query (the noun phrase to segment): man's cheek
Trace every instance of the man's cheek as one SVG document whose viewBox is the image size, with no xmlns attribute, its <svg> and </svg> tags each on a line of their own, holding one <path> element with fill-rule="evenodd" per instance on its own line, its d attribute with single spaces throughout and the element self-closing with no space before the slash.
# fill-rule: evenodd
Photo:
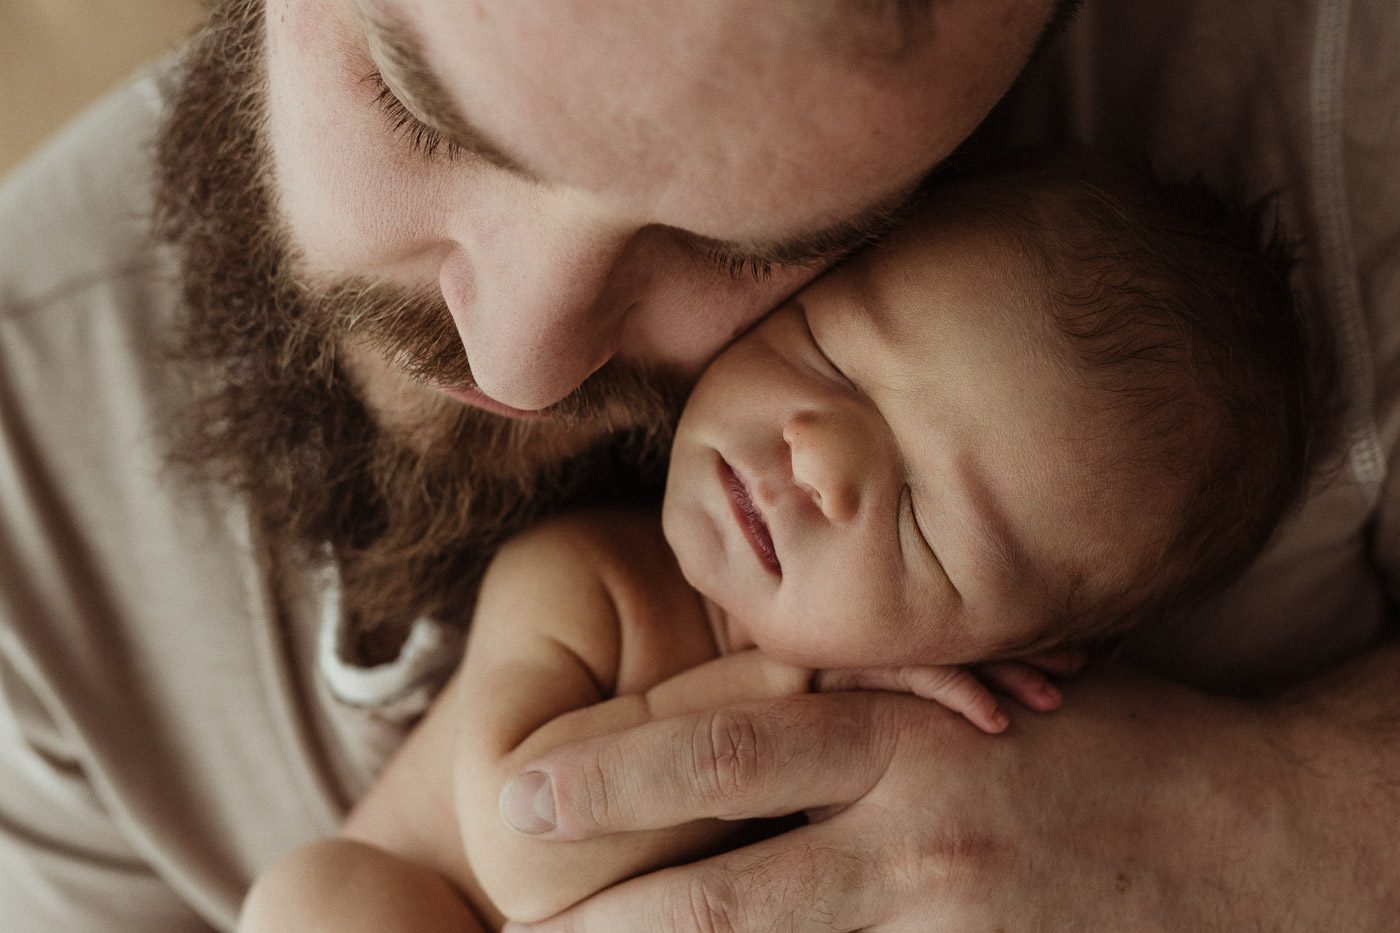
<svg viewBox="0 0 1400 933">
<path fill-rule="evenodd" d="M 820 271 L 814 268 L 775 267 L 767 277 L 757 278 L 746 274 L 736 277 L 712 262 L 696 259 L 681 263 L 671 258 L 668 267 L 672 272 L 661 292 L 665 313 L 635 316 L 629 323 L 628 344 L 653 348 L 652 355 L 663 348 L 665 360 L 693 379 L 726 347 L 798 290 Z"/>
<path fill-rule="evenodd" d="M 393 253 L 395 218 L 407 213 L 384 193 L 377 180 L 384 176 L 375 159 L 349 136 L 344 147 L 333 145 L 338 131 L 330 122 L 322 124 L 314 113 L 303 121 L 281 121 L 275 115 L 279 109 L 274 104 L 271 136 L 273 188 L 276 194 L 276 207 L 308 269 L 333 273 L 366 273 L 383 263 L 384 257 Z"/>
<path fill-rule="evenodd" d="M 428 236 L 429 212 L 418 208 L 428 183 L 426 164 L 414 158 L 391 133 L 374 100 L 374 91 L 364 79 L 375 69 L 371 59 L 357 47 L 349 28 L 332 15 L 321 28 L 312 28 L 317 9 L 325 12 L 330 5 L 320 2 L 270 15 L 268 23 L 267 129 L 276 206 L 308 271 L 340 276 L 402 273 L 405 261 Z"/>
</svg>

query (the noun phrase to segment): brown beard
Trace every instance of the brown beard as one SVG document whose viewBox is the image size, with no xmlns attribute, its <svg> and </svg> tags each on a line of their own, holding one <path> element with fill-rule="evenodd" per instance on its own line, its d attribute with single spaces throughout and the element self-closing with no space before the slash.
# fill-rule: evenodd
<svg viewBox="0 0 1400 933">
<path fill-rule="evenodd" d="M 157 230 L 179 251 L 188 316 L 178 327 L 171 355 L 189 374 L 191 398 L 172 434 L 171 461 L 241 492 L 276 552 L 313 560 L 329 549 L 341 571 L 345 603 L 358 636 L 354 660 L 370 664 L 393 655 L 408 627 L 422 615 L 465 626 L 484 565 L 499 543 L 541 515 L 572 504 L 656 496 L 681 395 L 677 380 L 634 369 L 606 366 L 545 419 L 520 422 L 447 401 L 408 429 L 380 426 L 366 409 L 343 365 L 343 349 L 350 337 L 377 348 L 404 373 L 448 385 L 471 384 L 466 355 L 443 301 L 364 280 L 312 285 L 296 272 L 295 252 L 276 215 L 264 125 L 265 72 L 262 0 L 226 0 L 214 4 L 209 21 L 169 86 L 167 118 L 157 144 Z"/>
</svg>

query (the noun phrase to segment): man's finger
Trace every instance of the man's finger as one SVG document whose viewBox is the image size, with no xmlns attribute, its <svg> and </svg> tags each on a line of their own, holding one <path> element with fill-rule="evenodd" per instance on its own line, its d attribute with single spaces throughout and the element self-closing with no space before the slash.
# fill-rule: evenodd
<svg viewBox="0 0 1400 933">
<path fill-rule="evenodd" d="M 662 933 L 746 933 L 775 930 L 829 933 L 867 929 L 877 924 L 887 899 L 886 876 L 876 859 L 839 850 L 820 827 L 805 827 L 752 846 L 696 863 L 644 875 L 603 891 L 555 917 L 529 926 L 509 924 L 502 933 L 615 933 L 622 930 L 644 930 Z"/>
<path fill-rule="evenodd" d="M 520 831 L 561 839 L 589 838 L 614 832 L 664 828 L 703 818 L 739 819 L 781 815 L 806 809 L 849 803 L 861 797 L 877 782 L 894 753 L 894 704 L 889 694 L 804 695 L 664 719 L 621 733 L 559 747 L 525 767 L 502 791 L 500 808 L 503 820 Z"/>
</svg>

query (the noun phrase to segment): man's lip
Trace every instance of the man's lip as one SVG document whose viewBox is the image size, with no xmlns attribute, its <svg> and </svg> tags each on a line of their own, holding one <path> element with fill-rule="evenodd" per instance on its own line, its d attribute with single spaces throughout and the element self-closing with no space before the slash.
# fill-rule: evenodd
<svg viewBox="0 0 1400 933">
<path fill-rule="evenodd" d="M 781 578 L 782 570 L 768 526 L 753 500 L 746 485 L 722 455 L 719 459 L 720 479 L 726 491 L 732 513 L 759 560 L 766 570 L 775 576 Z"/>
<path fill-rule="evenodd" d="M 434 389 L 460 402 L 495 414 L 518 419 L 540 419 L 549 417 L 546 411 L 518 409 L 497 401 L 474 387 L 450 387 L 433 383 Z"/>
</svg>

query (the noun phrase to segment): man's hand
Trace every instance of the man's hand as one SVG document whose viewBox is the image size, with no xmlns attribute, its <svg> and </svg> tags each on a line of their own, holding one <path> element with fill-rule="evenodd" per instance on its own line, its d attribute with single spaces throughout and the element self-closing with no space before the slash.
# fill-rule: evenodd
<svg viewBox="0 0 1400 933">
<path fill-rule="evenodd" d="M 536 809 L 553 812 L 556 828 L 543 838 L 571 839 L 672 825 L 701 817 L 740 819 L 808 810 L 812 823 L 748 847 L 624 882 L 533 928 L 538 931 L 795 931 L 1381 929 L 1392 922 L 1400 803 L 1391 787 L 1398 757 L 1393 683 L 1396 651 L 1342 681 L 1353 695 L 1326 684 L 1314 695 L 1339 702 L 1245 705 L 1136 676 L 1095 676 L 1073 685 L 1067 706 L 1054 717 L 1021 717 L 1005 738 L 983 736 L 949 712 L 911 696 L 886 693 L 812 694 L 679 717 L 556 750 L 528 767 L 548 776 Z M 1376 716 L 1392 714 L 1379 747 Z M 1374 705 L 1383 689 L 1388 707 Z"/>
</svg>

